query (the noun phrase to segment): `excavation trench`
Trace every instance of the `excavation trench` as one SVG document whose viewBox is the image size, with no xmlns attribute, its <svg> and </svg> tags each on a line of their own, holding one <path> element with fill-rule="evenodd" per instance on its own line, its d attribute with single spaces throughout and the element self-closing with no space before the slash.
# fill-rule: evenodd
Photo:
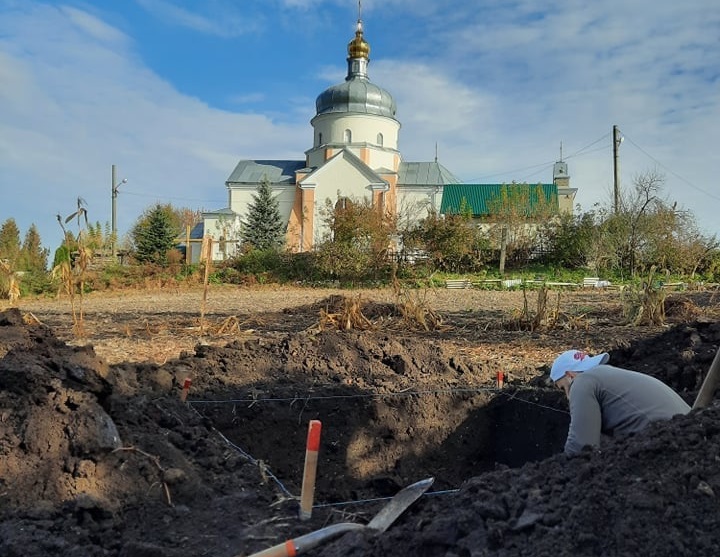
<svg viewBox="0 0 720 557">
<path fill-rule="evenodd" d="M 318 503 L 332 503 L 393 494 L 400 488 L 424 477 L 435 476 L 434 490 L 458 488 L 464 480 L 500 466 L 517 467 L 529 461 L 541 460 L 562 450 L 568 419 L 560 394 L 546 389 L 510 388 L 500 391 L 492 389 L 409 392 L 375 395 L 348 388 L 325 389 L 302 397 L 288 390 L 267 392 L 251 401 L 245 401 L 242 393 L 227 397 L 236 402 L 193 403 L 228 439 L 268 467 L 291 493 L 299 493 L 302 480 L 306 439 L 309 420 L 321 420 L 322 430 L 317 476 L 316 499 Z"/>
<path fill-rule="evenodd" d="M 399 488 L 431 475 L 437 478 L 433 491 L 464 486 L 460 492 L 425 498 L 414 505 L 412 519 L 398 520 L 384 536 L 365 540 L 349 534 L 321 551 L 323 555 L 390 555 L 402 546 L 407 554 L 467 554 L 485 549 L 516 555 L 531 547 L 544 554 L 607 554 L 708 555 L 717 545 L 717 497 L 720 487 L 717 408 L 649 428 L 647 434 L 610 441 L 600 452 L 585 454 L 571 467 L 561 453 L 568 418 L 562 392 L 546 387 L 544 370 L 518 345 L 503 361 L 504 338 L 477 338 L 474 345 L 433 342 L 432 333 L 402 336 L 397 330 L 268 332 L 220 347 L 200 346 L 162 365 L 146 363 L 106 364 L 90 346 L 71 346 L 58 340 L 49 328 L 26 324 L 19 310 L 0 313 L 0 555 L 89 555 L 178 557 L 203 554 L 246 555 L 329 524 L 348 520 L 335 512 L 356 514 L 351 521 L 362 523 L 379 510 L 381 503 L 320 508 L 308 522 L 297 520 L 297 500 L 279 501 L 270 472 L 295 496 L 300 490 L 308 423 L 315 418 L 323 423 L 315 502 L 333 505 L 393 494 Z M 676 326 L 609 349 L 613 363 L 655 375 L 692 402 L 717 351 L 720 327 L 715 319 Z M 511 357 L 516 375 L 501 391 L 496 388 L 495 373 Z M 187 378 L 192 383 L 187 405 L 178 396 Z M 463 358 L 482 343 L 486 358 Z M 504 466 L 520 468 L 482 474 Z"/>
</svg>

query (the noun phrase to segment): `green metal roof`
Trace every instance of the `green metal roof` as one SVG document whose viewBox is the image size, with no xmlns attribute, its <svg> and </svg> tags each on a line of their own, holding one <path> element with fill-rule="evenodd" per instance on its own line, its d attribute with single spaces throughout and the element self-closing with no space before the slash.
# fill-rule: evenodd
<svg viewBox="0 0 720 557">
<path fill-rule="evenodd" d="M 471 210 L 474 217 L 488 216 L 493 212 L 493 208 L 502 202 L 504 196 L 509 202 L 520 203 L 524 206 L 523 210 L 526 215 L 531 215 L 540 205 L 549 206 L 558 211 L 558 201 L 557 186 L 553 184 L 449 184 L 444 186 L 440 214 L 460 213 L 463 206 Z"/>
</svg>

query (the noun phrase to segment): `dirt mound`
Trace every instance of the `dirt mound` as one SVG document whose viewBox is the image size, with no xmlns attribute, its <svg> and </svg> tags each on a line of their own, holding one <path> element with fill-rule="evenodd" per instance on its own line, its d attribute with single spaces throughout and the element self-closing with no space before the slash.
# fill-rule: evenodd
<svg viewBox="0 0 720 557">
<path fill-rule="evenodd" d="M 546 387 L 545 368 L 528 365 L 525 379 L 498 389 L 493 362 L 470 362 L 451 344 L 436 343 L 430 334 L 414 335 L 377 327 L 364 331 L 308 328 L 298 332 L 274 333 L 217 347 L 201 345 L 164 365 L 125 363 L 109 366 L 89 347 L 73 347 L 59 341 L 47 326 L 26 323 L 18 310 L 0 312 L 0 555 L 9 556 L 77 555 L 182 557 L 203 554 L 225 556 L 248 554 L 333 522 L 368 520 L 383 504 L 382 498 L 423 477 L 434 476 L 436 495 L 424 497 L 384 535 L 349 534 L 314 553 L 318 555 L 392 555 L 401 551 L 419 555 L 598 555 L 615 554 L 704 555 L 717 543 L 720 443 L 720 410 L 713 408 L 655 426 L 646 434 L 608 441 L 601 449 L 570 460 L 559 454 L 567 429 L 567 404 L 558 390 Z M 611 349 L 612 362 L 660 377 L 692 402 L 720 342 L 720 326 L 714 322 L 693 322 L 670 327 L 659 334 Z M 315 509 L 311 521 L 296 520 L 307 424 L 313 418 L 324 422 Z M 192 381 L 187 404 L 178 397 L 186 378 Z M 390 314 L 390 306 L 377 309 L 377 319 Z M 342 310 L 324 301 L 326 311 Z"/>
<path fill-rule="evenodd" d="M 561 455 L 517 469 L 489 473 L 466 481 L 459 493 L 451 497 L 425 497 L 413 508 L 411 517 L 406 517 L 380 537 L 365 533 L 351 533 L 322 549 L 318 554 L 327 557 L 343 555 L 383 556 L 396 554 L 400 546 L 404 554 L 422 556 L 451 555 L 527 555 L 540 556 L 601 555 L 630 555 L 691 556 L 716 554 L 718 545 L 720 474 L 717 464 L 720 457 L 720 408 L 714 407 L 702 412 L 673 419 L 670 423 L 656 424 L 643 434 L 615 441 L 601 451 L 587 452 L 571 460 Z"/>
</svg>

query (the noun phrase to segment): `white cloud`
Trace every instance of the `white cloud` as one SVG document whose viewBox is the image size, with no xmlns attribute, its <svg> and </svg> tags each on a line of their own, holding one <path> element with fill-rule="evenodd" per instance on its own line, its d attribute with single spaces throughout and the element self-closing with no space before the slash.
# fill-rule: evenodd
<svg viewBox="0 0 720 557">
<path fill-rule="evenodd" d="M 58 9 L 74 24 L 93 39 L 102 42 L 120 42 L 126 39 L 125 35 L 116 29 L 90 14 L 81 10 L 67 6 L 62 6 Z"/>
<path fill-rule="evenodd" d="M 262 27 L 262 22 L 255 17 L 244 17 L 232 3 L 203 2 L 199 8 L 207 13 L 199 13 L 183 8 L 168 0 L 134 0 L 141 6 L 150 13 L 169 24 L 177 25 L 199 32 L 226 38 L 234 37 L 249 33 L 256 32 Z"/>
<path fill-rule="evenodd" d="M 87 33 L 89 27 L 99 28 L 90 16 L 79 19 L 77 13 L 46 7 L 11 12 L 0 19 L 0 75 L 6 78 L 0 96 L 0 154 L 3 188 L 16 188 L 24 193 L 0 207 L 0 221 L 13 216 L 24 231 L 35 221 L 45 244 L 54 248 L 62 237 L 53 216 L 73 212 L 78 195 L 86 200 L 91 221 L 109 222 L 111 164 L 129 181 L 121 188 L 118 203 L 118 224 L 121 233 L 127 231 L 142 210 L 156 201 L 210 209 L 222 207 L 227 202 L 223 183 L 240 157 L 263 158 L 270 152 L 297 159 L 297 148 L 309 134 L 308 130 L 278 125 L 265 115 L 232 113 L 211 108 L 199 100 L 184 96 L 141 64 L 127 41 L 118 33 L 110 40 Z M 49 40 L 40 40 L 47 30 Z"/>
</svg>

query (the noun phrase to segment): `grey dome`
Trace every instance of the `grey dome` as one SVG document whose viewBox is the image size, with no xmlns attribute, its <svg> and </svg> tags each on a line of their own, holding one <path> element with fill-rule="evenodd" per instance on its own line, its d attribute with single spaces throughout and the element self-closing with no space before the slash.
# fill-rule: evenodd
<svg viewBox="0 0 720 557">
<path fill-rule="evenodd" d="M 317 115 L 329 113 L 364 113 L 394 118 L 396 113 L 396 104 L 391 94 L 387 91 L 363 78 L 354 77 L 344 82 L 330 87 L 320 94 L 316 100 L 316 107 Z"/>
</svg>

